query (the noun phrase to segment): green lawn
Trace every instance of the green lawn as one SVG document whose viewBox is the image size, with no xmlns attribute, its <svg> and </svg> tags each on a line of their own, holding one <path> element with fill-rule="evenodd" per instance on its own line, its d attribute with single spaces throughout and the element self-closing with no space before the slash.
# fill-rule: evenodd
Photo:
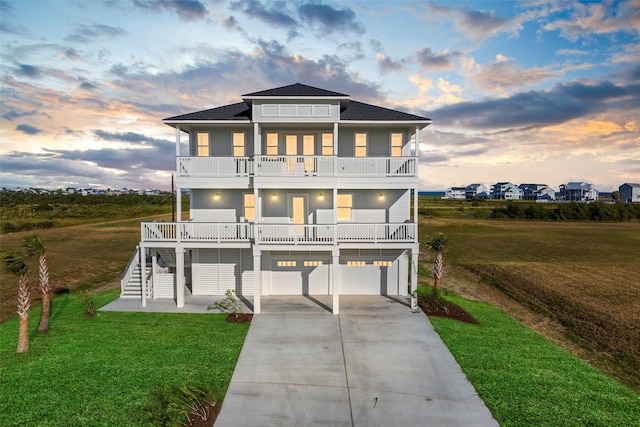
<svg viewBox="0 0 640 427">
<path fill-rule="evenodd" d="M 94 426 L 99 425 L 124 426 L 145 424 L 142 409 L 155 391 L 172 387 L 197 386 L 215 389 L 219 396 L 224 396 L 248 329 L 248 324 L 227 324 L 223 314 L 168 314 L 100 312 L 92 319 L 83 315 L 85 307 L 76 294 L 65 294 L 53 299 L 50 332 L 45 335 L 36 335 L 40 309 L 31 310 L 30 351 L 20 355 L 15 353 L 17 334 L 17 317 L 0 324 L 0 425 Z M 116 298 L 119 290 L 94 296 L 95 303 L 99 307 Z"/>
<path fill-rule="evenodd" d="M 640 426 L 640 396 L 624 386 L 575 357 L 507 315 L 493 306 L 449 296 L 447 298 L 462 306 L 482 324 L 478 326 L 443 318 L 431 317 L 431 322 L 501 426 L 564 426 Z"/>
</svg>

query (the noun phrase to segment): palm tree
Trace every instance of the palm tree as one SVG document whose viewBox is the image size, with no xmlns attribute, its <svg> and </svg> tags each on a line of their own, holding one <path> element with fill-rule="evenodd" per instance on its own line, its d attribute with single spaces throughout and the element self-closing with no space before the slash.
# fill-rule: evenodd
<svg viewBox="0 0 640 427">
<path fill-rule="evenodd" d="M 38 332 L 45 333 L 48 331 L 50 314 L 50 292 L 51 288 L 49 282 L 49 275 L 45 249 L 41 238 L 35 235 L 24 237 L 22 243 L 23 248 L 25 248 L 30 256 L 37 255 L 39 258 L 39 285 L 42 296 L 42 308 Z"/>
<path fill-rule="evenodd" d="M 440 286 L 440 282 L 443 272 L 443 254 L 446 250 L 447 240 L 446 236 L 442 233 L 437 233 L 433 236 L 429 236 L 425 242 L 425 247 L 436 254 L 434 266 L 434 285 L 433 290 L 435 295 L 439 292 Z"/>
<path fill-rule="evenodd" d="M 19 285 L 17 313 L 20 319 L 18 341 L 16 352 L 21 353 L 28 351 L 29 345 L 29 335 L 28 337 L 29 327 L 28 317 L 30 306 L 30 293 L 26 275 L 28 268 L 24 261 L 25 257 L 22 253 L 17 252 L 7 248 L 2 248 L 2 263 L 6 270 L 14 274 L 19 277 Z"/>
</svg>

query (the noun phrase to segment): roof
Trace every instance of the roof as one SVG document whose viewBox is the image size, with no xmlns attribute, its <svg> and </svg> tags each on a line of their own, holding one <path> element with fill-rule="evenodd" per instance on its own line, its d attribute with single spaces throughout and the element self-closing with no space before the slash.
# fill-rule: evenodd
<svg viewBox="0 0 640 427">
<path fill-rule="evenodd" d="M 341 98 L 343 107 L 340 114 L 340 121 L 419 122 L 429 122 L 430 119 L 396 110 L 386 108 L 347 99 L 348 95 L 296 83 L 292 85 L 246 94 L 243 98 L 253 99 L 263 97 L 300 97 L 315 98 L 319 97 L 336 98 Z M 252 119 L 250 101 L 238 103 L 176 116 L 164 119 L 165 122 L 182 121 L 248 121 Z"/>
<path fill-rule="evenodd" d="M 399 111 L 351 100 L 348 104 L 345 110 L 341 111 L 341 115 L 340 119 L 347 121 L 351 120 L 356 121 L 427 121 L 431 119 Z"/>
<path fill-rule="evenodd" d="M 175 116 L 163 120 L 166 121 L 217 121 L 240 120 L 251 120 L 251 108 L 244 102 L 238 103 L 201 111 Z"/>
<path fill-rule="evenodd" d="M 620 187 L 625 186 L 625 185 L 633 188 L 640 188 L 640 184 L 638 183 L 625 183 L 620 186 Z"/>
<path fill-rule="evenodd" d="M 595 187 L 591 184 L 584 182 L 569 182 L 565 185 L 563 185 L 563 188 L 570 190 L 584 190 L 595 189 Z"/>
<path fill-rule="evenodd" d="M 294 84 L 242 95 L 243 98 L 256 97 L 348 97 L 348 95 L 318 88 L 298 83 Z"/>
</svg>

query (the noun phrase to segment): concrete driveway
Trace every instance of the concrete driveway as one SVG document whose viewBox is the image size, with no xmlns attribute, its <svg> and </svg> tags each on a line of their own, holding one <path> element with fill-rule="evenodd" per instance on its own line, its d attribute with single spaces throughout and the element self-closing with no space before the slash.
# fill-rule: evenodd
<svg viewBox="0 0 640 427">
<path fill-rule="evenodd" d="M 364 297 L 341 296 L 341 315 L 330 315 L 323 300 L 301 297 L 292 304 L 290 297 L 264 299 L 264 314 L 255 315 L 215 427 L 233 426 L 497 426 L 497 423 L 423 313 L 412 313 L 404 300 L 380 296 Z"/>
</svg>

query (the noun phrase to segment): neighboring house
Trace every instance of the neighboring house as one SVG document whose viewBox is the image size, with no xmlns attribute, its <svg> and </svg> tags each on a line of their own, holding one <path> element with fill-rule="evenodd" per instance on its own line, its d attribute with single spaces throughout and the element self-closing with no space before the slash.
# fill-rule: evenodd
<svg viewBox="0 0 640 427">
<path fill-rule="evenodd" d="M 480 183 L 469 184 L 465 189 L 465 199 L 471 199 L 474 197 L 485 198 L 489 198 L 488 190 L 486 186 Z"/>
<path fill-rule="evenodd" d="M 598 191 L 593 185 L 585 182 L 569 182 L 569 183 L 559 185 L 559 194 L 560 200 L 578 202 L 589 202 L 598 200 Z"/>
<path fill-rule="evenodd" d="M 537 191 L 543 188 L 548 188 L 548 185 L 544 184 L 521 184 L 517 187 L 522 191 L 522 200 L 537 200 Z"/>
<path fill-rule="evenodd" d="M 185 305 L 185 295 L 224 295 L 228 288 L 253 301 L 254 312 L 261 312 L 261 297 L 272 295 L 332 295 L 334 313 L 339 313 L 339 295 L 406 295 L 417 288 L 418 245 L 417 198 L 410 198 L 418 190 L 418 149 L 422 130 L 432 122 L 427 118 L 351 100 L 348 95 L 299 84 L 245 94 L 238 103 L 168 118 L 162 122 L 176 129 L 177 192 L 190 191 L 190 213 L 188 221 L 182 218 L 181 198 L 177 198 L 177 222 L 145 222 L 141 224 L 142 240 L 122 279 L 122 296 L 140 297 L 143 307 L 148 299 L 173 298 L 179 308 Z"/>
<path fill-rule="evenodd" d="M 620 194 L 620 202 L 627 202 L 640 203 L 640 184 L 636 183 L 626 183 L 621 185 L 618 190 Z"/>
<path fill-rule="evenodd" d="M 465 199 L 465 193 L 466 187 L 451 187 L 445 191 L 445 198 L 450 199 Z"/>
<path fill-rule="evenodd" d="M 522 191 L 518 187 L 513 184 L 509 182 L 499 182 L 491 186 L 491 199 L 518 200 L 522 198 Z"/>
<path fill-rule="evenodd" d="M 536 201 L 554 201 L 556 197 L 556 192 L 553 188 L 546 186 L 543 187 L 539 188 L 535 191 L 534 195 Z"/>
</svg>

